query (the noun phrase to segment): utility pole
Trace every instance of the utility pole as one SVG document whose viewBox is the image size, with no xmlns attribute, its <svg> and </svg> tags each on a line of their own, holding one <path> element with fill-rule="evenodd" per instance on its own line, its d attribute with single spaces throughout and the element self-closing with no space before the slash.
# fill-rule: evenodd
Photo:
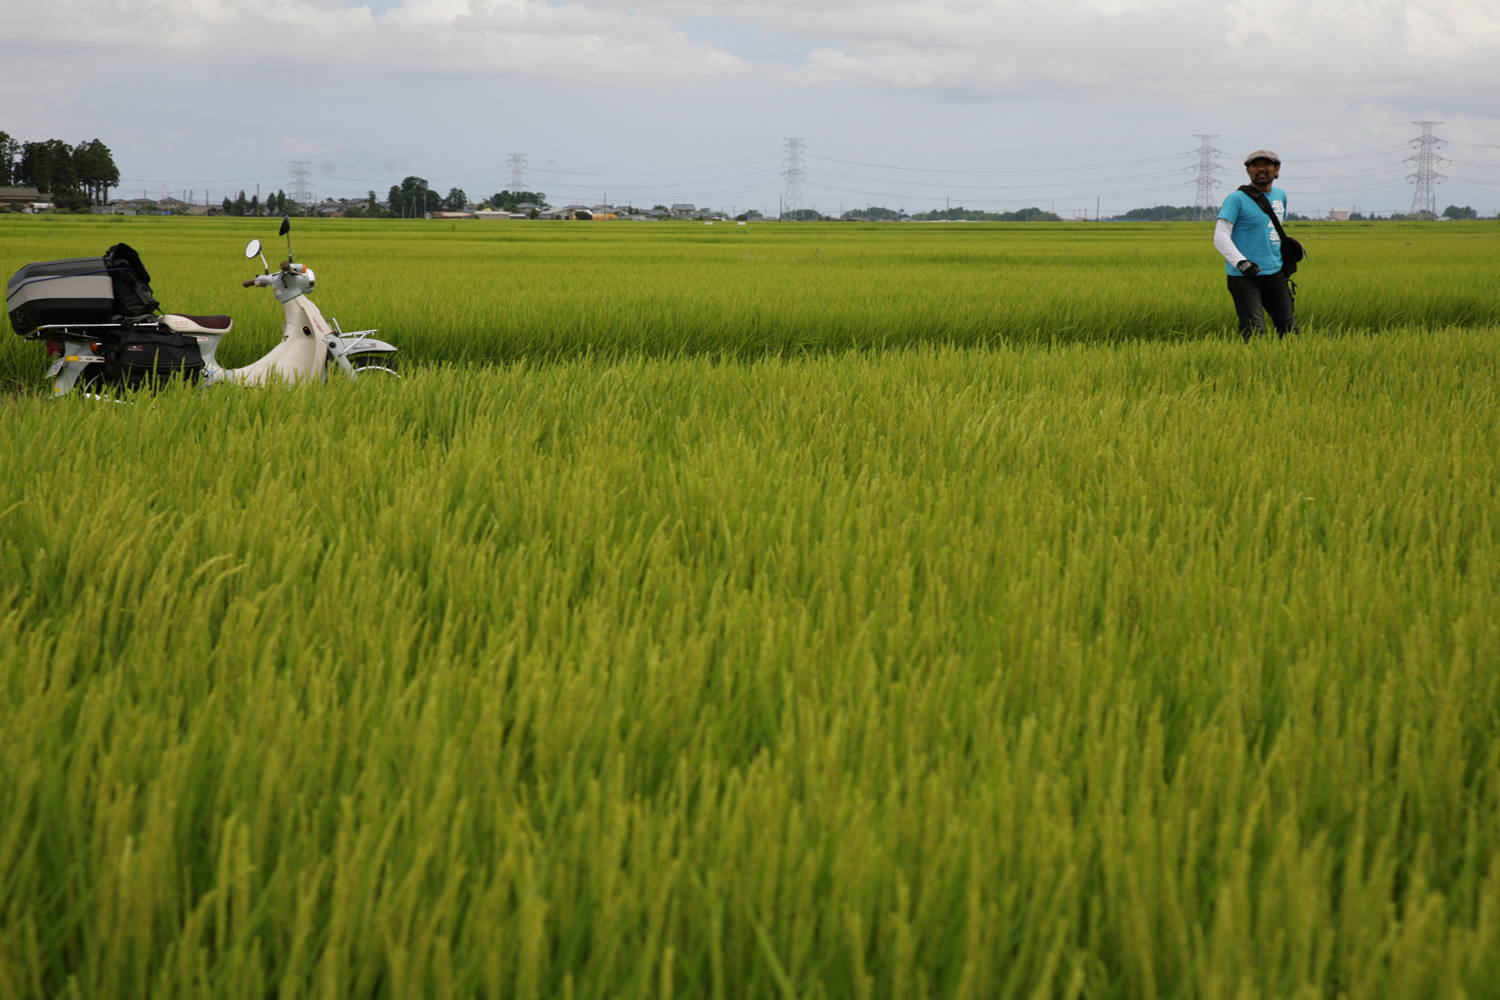
<svg viewBox="0 0 1500 1000">
<path fill-rule="evenodd" d="M 525 190 L 526 181 L 527 153 L 512 153 L 507 155 L 507 163 L 511 171 L 510 191 L 514 193 Z"/>
<path fill-rule="evenodd" d="M 1217 162 L 1217 157 L 1221 151 L 1211 145 L 1211 141 L 1220 135 L 1194 134 L 1194 137 L 1200 140 L 1200 144 L 1196 152 L 1198 156 L 1195 205 L 1198 210 L 1198 220 L 1203 221 L 1210 218 L 1216 213 L 1215 192 L 1219 182 L 1215 175 L 1223 170 Z"/>
<path fill-rule="evenodd" d="M 1436 218 L 1436 186 L 1447 178 L 1436 171 L 1444 161 L 1437 151 L 1448 143 L 1433 135 L 1433 128 L 1444 123 L 1440 121 L 1415 121 L 1411 124 L 1422 126 L 1422 135 L 1408 143 L 1418 151 L 1404 162 L 1414 165 L 1414 172 L 1407 176 L 1407 180 L 1415 183 L 1411 212 L 1413 216 Z"/>
<path fill-rule="evenodd" d="M 804 175 L 802 158 L 804 149 L 804 140 L 800 138 L 787 138 L 784 143 L 786 158 L 786 165 L 783 174 L 786 184 L 782 210 L 783 217 L 788 213 L 794 213 L 800 208 L 802 199 L 801 186 Z"/>
</svg>

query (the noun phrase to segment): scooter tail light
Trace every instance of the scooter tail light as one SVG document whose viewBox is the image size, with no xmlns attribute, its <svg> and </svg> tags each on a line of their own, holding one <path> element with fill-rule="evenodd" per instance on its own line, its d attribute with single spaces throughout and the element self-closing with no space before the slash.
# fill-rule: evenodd
<svg viewBox="0 0 1500 1000">
<path fill-rule="evenodd" d="M 63 342 L 59 339 L 53 339 L 49 338 L 45 342 L 46 354 L 50 358 L 63 356 Z"/>
<path fill-rule="evenodd" d="M 90 353 L 97 355 L 102 351 L 102 346 L 101 342 L 91 342 L 89 345 Z"/>
</svg>

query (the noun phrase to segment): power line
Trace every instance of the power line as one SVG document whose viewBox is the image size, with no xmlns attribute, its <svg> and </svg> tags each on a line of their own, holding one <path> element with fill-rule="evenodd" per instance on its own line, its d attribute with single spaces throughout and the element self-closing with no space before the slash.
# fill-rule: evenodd
<svg viewBox="0 0 1500 1000">
<path fill-rule="evenodd" d="M 1091 191 L 1103 183 L 1116 183 L 1143 180 L 1161 179 L 1180 176 L 1180 170 L 1172 169 L 1144 174 L 1113 176 L 1104 181 L 1098 178 L 1001 185 L 943 184 L 942 189 L 946 191 L 1004 191 L 1055 190 L 1059 188 L 1083 188 Z M 860 183 L 870 183 L 903 186 L 900 181 L 892 178 L 873 178 L 821 172 L 818 176 Z M 928 183 L 921 186 L 931 189 L 934 185 Z"/>
<path fill-rule="evenodd" d="M 986 175 L 1028 173 L 1051 173 L 1095 170 L 1179 160 L 1183 153 L 1174 154 L 1122 161 L 1091 163 L 1086 165 L 1033 167 L 1000 169 L 991 168 L 979 169 L 961 169 L 916 167 L 874 163 L 829 157 L 816 154 L 808 154 L 810 159 L 861 167 L 908 172 L 940 174 L 977 174 Z"/>
<path fill-rule="evenodd" d="M 1299 164 L 1308 163 L 1320 163 L 1361 158 L 1389 153 L 1409 148 L 1407 143 L 1401 143 L 1368 151 L 1317 158 L 1297 158 L 1295 162 Z"/>
<path fill-rule="evenodd" d="M 645 177 L 665 174 L 684 173 L 722 169 L 761 163 L 769 163 L 781 159 L 777 154 L 763 154 L 759 156 L 729 162 L 697 166 L 667 168 L 642 171 L 627 171 L 623 172 L 566 170 L 554 168 L 542 168 L 535 171 L 539 173 L 568 175 L 590 177 Z"/>
</svg>

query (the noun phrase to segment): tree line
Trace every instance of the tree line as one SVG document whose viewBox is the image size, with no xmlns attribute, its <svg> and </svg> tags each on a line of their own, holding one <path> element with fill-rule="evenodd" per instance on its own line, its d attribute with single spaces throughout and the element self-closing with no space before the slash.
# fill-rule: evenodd
<svg viewBox="0 0 1500 1000">
<path fill-rule="evenodd" d="M 469 196 L 462 188 L 451 188 L 445 197 L 432 188 L 426 179 L 409 175 L 400 183 L 391 186 L 384 201 L 371 189 L 365 198 L 339 199 L 337 203 L 346 217 L 382 218 L 421 217 L 429 213 L 441 211 L 466 211 L 469 206 Z M 314 207 L 298 203 L 281 190 L 267 196 L 262 202 L 258 195 L 249 196 L 242 190 L 234 197 L 224 197 L 220 207 L 222 214 L 235 216 L 276 215 L 295 215 Z M 544 192 L 504 190 L 490 196 L 480 207 L 517 212 L 522 204 L 547 208 Z"/>
<path fill-rule="evenodd" d="M 879 206 L 846 211 L 837 218 L 847 221 L 986 221 L 1017 222 L 1062 221 L 1056 214 L 1036 207 L 1030 207 L 1008 212 L 992 212 L 968 209 L 960 206 L 912 214 Z M 804 209 L 786 214 L 785 218 L 794 221 L 815 221 L 826 217 L 813 210 Z"/>
<path fill-rule="evenodd" d="M 399 184 L 392 185 L 383 205 L 377 201 L 375 191 L 369 191 L 365 211 L 369 214 L 381 214 L 394 217 L 419 217 L 427 213 L 441 211 L 465 211 L 469 205 L 469 197 L 463 189 L 454 187 L 444 197 L 431 188 L 426 179 L 416 176 L 408 176 Z M 548 206 L 543 192 L 503 190 L 491 196 L 481 206 L 496 210 L 516 212 L 521 204 L 530 204 L 540 208 Z"/>
<path fill-rule="evenodd" d="M 280 190 L 267 196 L 263 205 L 258 194 L 252 195 L 247 199 L 245 191 L 240 189 L 236 198 L 224 197 L 221 206 L 221 214 L 234 216 L 291 215 L 300 213 L 302 207 Z"/>
<path fill-rule="evenodd" d="M 23 142 L 0 130 L 0 186 L 31 187 L 48 196 L 53 203 L 66 210 L 87 211 L 91 205 L 107 203 L 110 188 L 119 185 L 120 174 L 109 148 L 97 138 L 72 145 L 57 139 Z"/>
</svg>

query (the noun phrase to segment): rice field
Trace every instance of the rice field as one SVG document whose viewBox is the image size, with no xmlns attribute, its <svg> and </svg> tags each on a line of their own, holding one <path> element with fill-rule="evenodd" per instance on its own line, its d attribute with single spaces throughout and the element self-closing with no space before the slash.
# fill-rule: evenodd
<svg viewBox="0 0 1500 1000">
<path fill-rule="evenodd" d="M 326 223 L 294 230 L 299 256 L 319 270 L 319 304 L 348 327 L 376 325 L 409 355 L 407 379 L 286 391 L 176 390 L 129 407 L 42 398 L 40 349 L 11 336 L 0 350 L 5 475 L 0 478 L 0 997 L 1482 997 L 1500 992 L 1500 545 L 1497 311 L 1481 284 L 1492 224 L 1313 228 L 1300 338 L 1239 343 L 1206 233 L 1195 227 L 461 227 Z M 167 308 L 234 313 L 245 361 L 276 338 L 269 295 L 239 289 L 246 222 L 0 220 L 0 265 L 98 252 L 122 238 L 141 250 Z"/>
</svg>

